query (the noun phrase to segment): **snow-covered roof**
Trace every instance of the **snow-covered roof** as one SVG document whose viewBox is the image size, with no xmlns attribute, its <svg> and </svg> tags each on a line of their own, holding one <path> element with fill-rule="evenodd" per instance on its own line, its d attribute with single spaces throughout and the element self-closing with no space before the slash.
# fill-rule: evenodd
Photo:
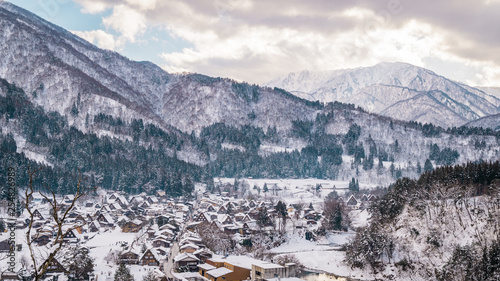
<svg viewBox="0 0 500 281">
<path fill-rule="evenodd" d="M 216 269 L 216 267 L 212 265 L 208 264 L 201 264 L 199 265 L 198 266 L 198 267 L 207 271 L 210 270 Z"/>
<path fill-rule="evenodd" d="M 146 255 L 149 252 L 147 251 L 151 252 L 154 257 L 157 261 L 160 261 L 160 258 L 158 254 L 154 248 L 151 248 L 149 249 L 143 253 L 141 257 L 138 259 L 142 260 L 145 254 Z"/>
<path fill-rule="evenodd" d="M 288 278 L 276 278 L 266 279 L 269 281 L 302 281 L 304 280 L 296 277 L 290 277 Z"/>
<path fill-rule="evenodd" d="M 137 225 L 141 225 L 143 222 L 142 221 L 138 219 L 135 219 L 131 221 L 133 223 Z"/>
<path fill-rule="evenodd" d="M 185 259 L 190 259 L 198 261 L 200 260 L 194 255 L 189 253 L 181 253 L 183 254 L 178 254 L 178 255 L 174 257 L 174 261 L 177 262 L 181 261 Z"/>
<path fill-rule="evenodd" d="M 194 244 L 190 243 L 189 243 L 185 245 L 180 247 L 181 250 L 189 248 L 197 249 L 201 248 L 200 247 Z"/>
<path fill-rule="evenodd" d="M 224 267 L 221 267 L 205 272 L 209 275 L 215 278 L 217 278 L 228 274 L 233 272 L 233 271 L 229 269 Z"/>
<path fill-rule="evenodd" d="M 215 256 L 209 260 L 220 262 L 226 262 L 232 265 L 252 270 L 251 269 L 253 264 L 263 268 L 283 268 L 283 266 L 263 261 L 246 256 L 240 256 L 232 255 L 230 256 L 225 257 L 219 256 Z"/>
<path fill-rule="evenodd" d="M 187 237 L 186 237 L 182 239 L 181 238 L 180 244 L 190 243 L 192 242 L 197 243 L 201 243 L 202 241 L 202 239 L 197 237 L 189 236 Z"/>
<path fill-rule="evenodd" d="M 203 249 L 200 249 L 194 252 L 193 254 L 196 255 L 204 253 L 211 254 L 213 253 L 209 250 L 205 248 L 201 248 Z"/>
</svg>

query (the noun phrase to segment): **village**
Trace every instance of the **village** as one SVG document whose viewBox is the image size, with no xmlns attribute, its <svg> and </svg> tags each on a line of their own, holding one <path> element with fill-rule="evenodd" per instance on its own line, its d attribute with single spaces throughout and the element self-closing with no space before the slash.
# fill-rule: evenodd
<svg viewBox="0 0 500 281">
<path fill-rule="evenodd" d="M 122 192 L 100 190 L 93 196 L 87 196 L 76 201 L 64 225 L 64 230 L 69 230 L 63 239 L 65 246 L 52 262 L 47 271 L 46 278 L 71 279 L 75 252 L 82 252 L 92 260 L 92 271 L 88 273 L 88 280 L 113 280 L 119 266 L 125 266 L 135 280 L 188 280 L 193 281 L 216 280 L 299 280 L 301 269 L 307 269 L 294 255 L 273 255 L 268 251 L 286 241 L 287 234 L 291 233 L 306 240 L 315 240 L 323 217 L 321 198 L 333 190 L 318 190 L 318 185 L 300 189 L 301 200 L 297 202 L 297 194 L 286 197 L 285 189 L 272 184 L 264 196 L 259 196 L 260 191 L 249 189 L 243 194 L 234 192 L 234 185 L 229 181 L 218 183 L 219 194 L 208 193 L 202 188 L 197 188 L 194 198 L 171 198 L 163 191 L 157 191 L 153 194 L 128 195 Z M 35 245 L 37 258 L 42 260 L 45 252 L 53 246 L 56 229 L 52 220 L 52 212 L 46 199 L 38 193 L 33 193 L 29 207 L 34 216 L 31 226 L 31 239 Z M 31 254 L 24 243 L 29 221 L 25 210 L 16 226 L 18 234 L 17 258 L 20 262 L 21 275 L 30 273 Z M 346 193 L 347 197 L 339 196 L 338 200 L 350 210 L 363 211 L 377 197 L 370 194 L 352 195 L 339 188 L 339 193 Z M 6 255 L 9 251 L 6 233 L 0 236 L 0 256 Z M 63 209 L 71 205 L 75 197 L 68 195 L 57 198 Z M 19 280 L 17 275 L 9 274 L 1 262 L 2 280 Z M 278 205 L 285 207 L 285 215 L 280 215 Z"/>
</svg>

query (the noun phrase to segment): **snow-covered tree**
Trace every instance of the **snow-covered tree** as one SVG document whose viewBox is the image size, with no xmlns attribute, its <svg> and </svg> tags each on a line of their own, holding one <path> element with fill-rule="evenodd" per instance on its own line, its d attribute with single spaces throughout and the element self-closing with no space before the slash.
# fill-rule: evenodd
<svg viewBox="0 0 500 281">
<path fill-rule="evenodd" d="M 114 277 L 114 281 L 133 281 L 134 279 L 130 272 L 130 270 L 124 265 L 126 264 L 121 263 L 115 273 Z"/>
<path fill-rule="evenodd" d="M 155 275 L 153 271 L 149 271 L 143 278 L 142 281 L 157 281 L 159 280 Z"/>
<path fill-rule="evenodd" d="M 84 248 L 77 246 L 68 251 L 66 254 L 66 260 L 69 260 L 70 262 L 68 266 L 69 276 L 76 280 L 88 280 L 89 276 L 94 270 L 94 260 L 89 254 L 89 250 L 86 248 Z"/>
</svg>

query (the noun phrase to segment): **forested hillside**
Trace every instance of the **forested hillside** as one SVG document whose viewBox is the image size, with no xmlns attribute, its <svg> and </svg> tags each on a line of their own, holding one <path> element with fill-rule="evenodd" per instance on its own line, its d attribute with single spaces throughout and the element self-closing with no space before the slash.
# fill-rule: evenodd
<svg viewBox="0 0 500 281">
<path fill-rule="evenodd" d="M 484 162 L 442 167 L 425 173 L 417 180 L 401 179 L 391 186 L 387 194 L 370 207 L 372 218 L 369 226 L 358 231 L 355 238 L 346 248 L 346 262 L 353 267 L 363 268 L 387 279 L 400 280 L 404 279 L 413 280 L 500 280 L 500 270 L 500 162 Z"/>
<path fill-rule="evenodd" d="M 73 126 L 69 126 L 66 118 L 54 112 L 47 113 L 40 107 L 30 102 L 23 90 L 0 79 L 0 111 L 2 127 L 0 138 L 2 164 L 9 159 L 17 168 L 19 186 L 26 186 L 28 178 L 27 174 L 28 166 L 35 170 L 42 163 L 48 164 L 38 173 L 36 185 L 40 187 L 47 185 L 59 193 L 71 193 L 76 181 L 71 175 L 77 174 L 78 169 L 89 177 L 89 184 L 96 185 L 107 189 L 124 190 L 131 193 L 160 189 L 165 190 L 174 196 L 189 195 L 194 187 L 193 182 L 200 180 L 201 167 L 178 160 L 168 151 L 172 149 L 177 150 L 183 146 L 183 141 L 174 134 L 170 134 L 151 124 L 146 125 L 140 120 L 134 120 L 129 124 L 101 115 L 94 119 L 95 126 L 112 127 L 115 133 L 120 132 L 124 135 L 131 135 L 130 139 L 121 140 L 110 136 L 98 136 L 93 133 L 84 133 Z M 16 143 L 23 144 L 23 148 L 19 150 Z M 31 155 L 19 153 L 24 150 Z M 3 164 L 1 169 L 8 169 Z M 3 177 L 8 173 L 2 172 Z"/>
</svg>

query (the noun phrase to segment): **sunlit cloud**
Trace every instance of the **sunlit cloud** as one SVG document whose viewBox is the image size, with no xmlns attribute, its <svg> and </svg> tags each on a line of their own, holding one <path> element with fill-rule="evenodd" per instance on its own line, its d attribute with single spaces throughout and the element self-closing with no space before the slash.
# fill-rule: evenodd
<svg viewBox="0 0 500 281">
<path fill-rule="evenodd" d="M 167 37 L 182 39 L 186 44 L 175 50 L 165 50 L 159 54 L 160 60 L 155 62 L 171 72 L 182 71 L 197 72 L 213 76 L 222 76 L 251 82 L 262 83 L 273 77 L 292 71 L 308 70 L 327 70 L 371 65 L 384 61 L 402 61 L 424 67 L 437 67 L 443 76 L 477 85 L 500 85 L 498 78 L 500 62 L 500 39 L 497 35 L 497 28 L 500 24 L 500 1 L 476 1 L 468 3 L 459 0 L 441 1 L 405 1 L 401 0 L 375 1 L 307 1 L 293 0 L 281 1 L 219 0 L 210 1 L 180 0 L 165 1 L 149 0 L 73 0 L 82 6 L 82 10 L 89 13 L 98 13 L 108 10 L 112 13 L 102 17 L 103 26 L 106 30 L 75 33 L 95 42 L 100 46 L 117 49 L 120 45 L 137 44 L 137 40 L 151 26 L 160 26 Z M 447 66 L 458 64 L 469 70 L 458 72 Z"/>
</svg>

